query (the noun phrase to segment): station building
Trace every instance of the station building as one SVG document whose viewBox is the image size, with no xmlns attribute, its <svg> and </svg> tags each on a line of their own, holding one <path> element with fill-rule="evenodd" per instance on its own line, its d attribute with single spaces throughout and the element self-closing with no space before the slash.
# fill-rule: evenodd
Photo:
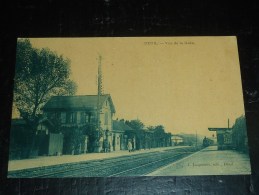
<svg viewBox="0 0 259 195">
<path fill-rule="evenodd" d="M 172 146 L 171 133 L 161 132 L 144 129 L 134 129 L 127 125 L 124 120 L 113 120 L 115 109 L 111 96 L 108 94 L 99 96 L 99 100 L 97 95 L 62 96 L 54 96 L 42 107 L 43 115 L 41 118 L 37 127 L 36 136 L 36 142 L 35 146 L 38 153 L 34 156 L 41 155 L 47 155 L 45 156 L 68 154 L 79 154 L 93 152 L 109 152 L 129 149 L 128 148 L 128 144 L 130 141 L 134 150 L 150 149 L 151 148 Z M 17 132 L 23 132 L 26 136 L 26 123 L 23 119 L 13 120 L 12 129 L 13 134 L 17 134 Z M 97 128 L 97 121 L 99 121 L 99 131 Z M 97 107 L 99 101 L 99 112 Z"/>
</svg>

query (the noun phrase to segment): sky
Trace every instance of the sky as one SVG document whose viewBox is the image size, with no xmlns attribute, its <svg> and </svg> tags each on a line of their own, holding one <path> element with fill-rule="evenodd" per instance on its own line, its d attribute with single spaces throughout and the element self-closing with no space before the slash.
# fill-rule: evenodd
<svg viewBox="0 0 259 195">
<path fill-rule="evenodd" d="M 43 48 L 47 47 L 51 50 L 71 60 L 71 79 L 75 81 L 78 86 L 77 95 L 84 95 L 97 94 L 97 85 L 98 55 L 102 55 L 103 90 L 104 94 L 110 94 L 114 103 L 116 111 L 114 118 L 129 120 L 138 119 L 142 121 L 146 126 L 155 125 L 163 125 L 166 131 L 174 134 L 181 133 L 196 133 L 208 136 L 214 134 L 208 131 L 208 127 L 227 127 L 228 117 L 232 126 L 236 118 L 244 114 L 244 108 L 236 37 L 230 36 L 228 37 L 174 37 L 110 38 L 30 38 L 32 46 L 36 48 Z"/>
</svg>

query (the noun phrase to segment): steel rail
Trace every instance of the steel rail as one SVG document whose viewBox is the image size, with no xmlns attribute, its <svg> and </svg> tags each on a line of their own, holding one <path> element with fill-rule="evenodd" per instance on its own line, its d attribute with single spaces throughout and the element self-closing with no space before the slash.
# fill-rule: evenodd
<svg viewBox="0 0 259 195">
<path fill-rule="evenodd" d="M 48 167 L 43 170 L 38 170 L 45 172 L 42 174 L 37 174 L 37 170 L 34 170 L 34 173 L 28 171 L 28 175 L 26 177 L 26 172 L 24 173 L 21 172 L 20 175 L 24 175 L 25 174 L 24 178 L 31 178 L 35 177 L 39 178 L 48 177 L 72 177 L 76 176 L 77 177 L 83 175 L 87 172 L 91 175 L 95 177 L 94 173 L 104 170 L 102 169 L 107 169 L 111 170 L 113 167 L 117 167 L 120 162 L 119 166 L 122 167 L 129 164 L 127 160 L 130 160 L 134 167 L 114 174 L 108 175 L 109 176 L 115 176 L 120 174 L 131 170 L 135 170 L 142 167 L 162 161 L 164 161 L 167 159 L 174 158 L 178 156 L 183 155 L 188 153 L 194 149 L 193 147 L 187 148 L 180 148 L 169 150 L 145 153 L 128 156 L 115 157 L 113 158 L 100 160 L 86 161 L 75 164 L 76 163 L 71 164 L 52 167 Z M 143 162 L 144 157 L 150 157 L 146 159 L 153 162 L 148 162 L 145 166 L 143 165 L 137 166 L 136 164 L 139 162 Z M 165 154 L 167 156 L 172 154 L 173 152 L 175 155 L 165 158 L 161 155 Z M 58 168 L 63 170 L 53 171 L 53 169 Z M 153 161 L 155 158 L 156 160 L 159 156 L 159 160 Z M 100 164 L 105 163 L 104 166 Z M 52 171 L 50 172 L 46 173 L 46 171 Z M 96 170 L 96 166 L 99 166 Z M 60 176 L 63 174 L 65 176 Z M 69 166 L 69 168 L 66 167 Z M 67 174 L 72 173 L 73 174 Z M 167 163 L 168 164 L 171 162 Z"/>
</svg>

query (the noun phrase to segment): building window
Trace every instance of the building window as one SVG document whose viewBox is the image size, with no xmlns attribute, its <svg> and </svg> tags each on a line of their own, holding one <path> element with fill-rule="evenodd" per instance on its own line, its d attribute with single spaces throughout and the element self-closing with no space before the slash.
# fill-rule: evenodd
<svg viewBox="0 0 259 195">
<path fill-rule="evenodd" d="M 65 112 L 61 112 L 61 122 L 62 124 L 66 123 L 66 113 Z"/>
<path fill-rule="evenodd" d="M 80 115 L 80 121 L 81 123 L 85 123 L 86 122 L 85 119 L 85 112 L 81 112 Z"/>
<path fill-rule="evenodd" d="M 90 115 L 90 121 L 91 123 L 95 123 L 96 119 L 94 114 L 92 112 Z"/>
<path fill-rule="evenodd" d="M 117 137 L 117 145 L 121 144 L 120 143 L 120 137 Z"/>
<path fill-rule="evenodd" d="M 90 123 L 91 121 L 91 116 L 92 118 L 91 113 L 83 113 L 83 115 L 81 115 L 82 124 L 83 123 Z"/>
<path fill-rule="evenodd" d="M 73 112 L 72 115 L 72 123 L 76 123 L 77 119 L 77 112 Z"/>
<path fill-rule="evenodd" d="M 77 124 L 81 123 L 81 112 L 76 112 L 76 122 Z"/>
<path fill-rule="evenodd" d="M 54 119 L 59 122 L 60 122 L 61 118 L 61 113 L 60 112 L 56 112 L 54 115 Z"/>
<path fill-rule="evenodd" d="M 66 119 L 67 123 L 75 123 L 76 121 L 76 112 L 68 112 L 67 115 Z"/>
<path fill-rule="evenodd" d="M 224 143 L 229 144 L 231 144 L 232 141 L 231 136 L 230 134 L 224 134 Z"/>
<path fill-rule="evenodd" d="M 71 123 L 72 119 L 72 113 L 70 112 L 69 111 L 66 115 L 66 121 L 67 123 Z"/>
<path fill-rule="evenodd" d="M 91 121 L 91 113 L 88 113 L 88 123 L 92 122 Z"/>
<path fill-rule="evenodd" d="M 106 111 L 105 116 L 105 123 L 103 124 L 108 125 L 108 113 Z"/>
<path fill-rule="evenodd" d="M 37 130 L 41 131 L 45 131 L 46 130 L 45 126 L 40 123 L 38 127 L 37 126 Z"/>
<path fill-rule="evenodd" d="M 44 132 L 44 130 L 47 136 L 48 134 L 48 129 L 45 125 L 41 124 L 39 124 L 37 128 L 36 134 L 38 134 L 40 132 Z M 38 133 L 38 131 L 39 131 L 39 132 Z"/>
</svg>

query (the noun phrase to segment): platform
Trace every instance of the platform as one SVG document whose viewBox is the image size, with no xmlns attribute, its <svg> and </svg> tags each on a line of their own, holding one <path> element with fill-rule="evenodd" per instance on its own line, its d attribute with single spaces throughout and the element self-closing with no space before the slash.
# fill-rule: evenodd
<svg viewBox="0 0 259 195">
<path fill-rule="evenodd" d="M 225 150 L 221 151 L 217 150 L 217 146 L 210 146 L 185 158 L 161 168 L 147 175 L 150 176 L 177 176 L 200 175 L 251 175 L 251 170 L 249 156 L 248 154 L 241 153 L 234 150 Z"/>
</svg>

